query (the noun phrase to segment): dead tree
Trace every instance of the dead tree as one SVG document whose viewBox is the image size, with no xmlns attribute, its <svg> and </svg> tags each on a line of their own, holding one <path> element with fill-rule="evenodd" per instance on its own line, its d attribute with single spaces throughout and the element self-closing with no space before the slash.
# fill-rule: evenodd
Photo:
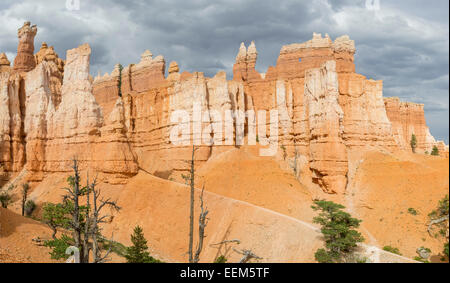
<svg viewBox="0 0 450 283">
<path fill-rule="evenodd" d="M 89 176 L 87 173 L 86 188 L 86 208 L 87 206 L 85 217 L 85 227 L 84 234 L 83 247 L 88 251 L 84 253 L 84 258 L 85 256 L 84 262 L 89 262 L 89 254 L 92 247 L 89 242 L 90 225 L 91 221 L 90 216 L 90 191 Z"/>
<path fill-rule="evenodd" d="M 432 226 L 435 225 L 437 225 L 449 220 L 449 215 L 447 215 L 438 219 L 431 220 L 428 226 L 427 230 L 430 235 L 431 235 Z"/>
<path fill-rule="evenodd" d="M 193 261 L 194 263 L 198 263 L 199 262 L 199 258 L 203 248 L 203 243 L 205 236 L 205 229 L 207 225 L 208 220 L 207 217 L 209 211 L 204 206 L 203 196 L 204 192 L 204 186 L 203 186 L 200 198 L 200 203 L 201 203 L 200 207 L 201 209 L 199 217 L 199 237 L 198 241 L 197 248 Z"/>
<path fill-rule="evenodd" d="M 228 255 L 232 247 L 230 247 L 227 245 L 235 244 L 239 245 L 242 242 L 238 239 L 235 239 L 231 240 L 225 240 L 221 242 L 213 244 L 210 245 L 210 246 L 218 249 L 218 252 L 216 258 L 222 256 L 226 258 L 228 258 Z M 224 248 L 224 252 L 220 252 L 222 251 L 222 247 Z"/>
<path fill-rule="evenodd" d="M 64 188 L 69 193 L 64 197 L 65 201 L 69 200 L 73 205 L 73 209 L 71 213 L 72 218 L 69 224 L 72 229 L 72 233 L 74 241 L 74 246 L 79 248 L 80 252 L 80 258 L 81 262 L 86 262 L 85 260 L 89 258 L 88 256 L 89 252 L 84 245 L 85 240 L 82 240 L 83 228 L 81 222 L 81 217 L 79 199 L 83 194 L 82 190 L 80 186 L 80 178 L 79 173 L 78 160 L 74 157 L 72 168 L 74 172 L 74 176 L 69 178 L 70 188 Z M 83 237 L 88 237 L 85 233 Z"/>
<path fill-rule="evenodd" d="M 101 212 L 104 207 L 109 207 L 114 210 L 118 211 L 121 209 L 116 202 L 109 199 L 100 199 L 101 191 L 95 188 L 97 184 L 96 179 L 91 183 L 89 189 L 93 194 L 93 212 L 92 219 L 90 223 L 91 229 L 90 235 L 92 239 L 93 245 L 93 257 L 94 263 L 100 263 L 105 262 L 111 252 L 111 243 L 107 252 L 103 257 L 101 254 L 101 250 L 99 244 L 100 231 L 99 224 L 103 223 L 107 223 L 107 219 L 112 216 L 108 215 L 101 215 Z M 110 243 L 114 242 L 111 238 Z"/>
<path fill-rule="evenodd" d="M 195 144 L 192 149 L 191 169 L 190 172 L 190 216 L 189 237 L 189 248 L 188 252 L 189 256 L 189 262 L 192 263 L 194 262 L 193 255 L 193 243 L 194 221 L 194 202 L 195 202 L 194 198 L 195 198 L 194 194 L 195 190 L 194 185 L 194 166 L 195 148 Z"/>
<path fill-rule="evenodd" d="M 192 155 L 190 173 L 190 215 L 189 238 L 189 248 L 188 252 L 189 258 L 189 263 L 198 263 L 203 247 L 203 243 L 205 236 L 205 230 L 207 223 L 207 218 L 208 210 L 204 206 L 203 196 L 204 192 L 204 187 L 203 187 L 200 198 L 200 209 L 201 209 L 199 217 L 199 237 L 195 254 L 193 254 L 194 230 L 194 218 L 195 196 L 195 163 L 194 158 L 196 149 L 194 144 L 192 151 Z"/>
<path fill-rule="evenodd" d="M 242 255 L 243 255 L 239 263 L 247 263 L 252 259 L 262 260 L 262 258 L 256 255 L 250 250 L 244 250 L 240 251 L 235 249 L 232 249 L 236 252 Z"/>
<path fill-rule="evenodd" d="M 22 183 L 22 216 L 26 215 L 25 214 L 25 206 L 27 199 L 28 193 L 30 188 L 28 183 L 24 183 L 23 185 Z"/>
</svg>

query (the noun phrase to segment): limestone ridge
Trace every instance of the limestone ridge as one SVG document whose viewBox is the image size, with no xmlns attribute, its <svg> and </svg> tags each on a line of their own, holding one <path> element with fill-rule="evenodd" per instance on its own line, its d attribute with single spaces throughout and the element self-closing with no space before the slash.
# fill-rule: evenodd
<svg viewBox="0 0 450 283">
<path fill-rule="evenodd" d="M 348 159 L 352 152 L 409 150 L 409 136 L 414 132 L 418 140 L 418 152 L 430 151 L 435 144 L 443 155 L 448 154 L 448 147 L 431 136 L 425 122 L 423 106 L 402 102 L 394 98 L 384 98 L 382 81 L 367 80 L 363 75 L 356 74 L 354 62 L 355 44 L 347 35 L 333 40 L 327 35 L 314 34 L 310 41 L 283 46 L 275 66 L 270 66 L 264 75 L 255 70 L 258 53 L 254 41 L 247 47 L 242 42 L 233 69 L 233 80 L 227 80 L 225 71 L 208 78 L 201 72 L 180 72 L 180 66 L 175 62 L 170 63 L 166 79 L 164 57 L 160 55 L 154 58 L 150 50 L 144 52 L 139 63 L 126 66 L 121 72 L 117 64 L 111 74 L 99 75 L 94 80 L 89 76 L 90 47 L 86 44 L 67 52 L 66 62 L 59 58 L 53 48 L 43 43 L 40 51 L 34 54 L 34 38 L 37 28 L 27 23 L 19 30 L 18 56 L 11 71 L 5 53 L 0 56 L 0 182 L 5 182 L 20 171 L 27 169 L 29 181 L 39 181 L 54 172 L 69 172 L 71 158 L 76 156 L 84 167 L 100 173 L 103 179 L 112 183 L 122 183 L 142 169 L 162 178 L 183 182 L 182 175 L 188 172 L 193 142 L 199 145 L 195 162 L 199 166 L 217 155 L 234 147 L 225 144 L 226 138 L 213 130 L 210 137 L 215 141 L 215 145 L 204 143 L 201 133 L 194 132 L 189 135 L 190 146 L 175 146 L 169 139 L 171 129 L 175 126 L 169 119 L 173 110 L 185 110 L 193 116 L 192 102 L 198 103 L 204 116 L 202 129 L 216 129 L 228 110 L 279 110 L 279 149 L 275 159 L 288 162 L 294 168 L 300 181 L 317 185 L 329 193 L 344 193 L 347 185 Z M 122 94 L 119 98 L 119 84 Z M 234 128 L 232 144 L 235 140 Z"/>
</svg>

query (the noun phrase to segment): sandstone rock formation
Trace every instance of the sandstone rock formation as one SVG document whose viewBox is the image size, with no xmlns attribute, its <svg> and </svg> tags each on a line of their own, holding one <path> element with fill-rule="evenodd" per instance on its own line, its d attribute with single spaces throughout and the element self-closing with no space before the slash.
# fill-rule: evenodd
<svg viewBox="0 0 450 283">
<path fill-rule="evenodd" d="M 285 152 L 283 157 L 294 167 L 301 178 L 311 179 L 329 193 L 345 192 L 347 168 L 347 152 L 357 150 L 391 150 L 407 149 L 394 138 L 392 126 L 387 114 L 383 99 L 381 81 L 368 80 L 363 76 L 355 73 L 354 58 L 355 49 L 354 42 L 344 35 L 333 42 L 327 35 L 314 34 L 312 40 L 302 44 L 294 44 L 283 47 L 275 67 L 270 67 L 266 74 L 259 74 L 255 69 L 257 53 L 254 41 L 248 48 L 242 42 L 233 69 L 233 81 L 227 81 L 224 73 L 209 79 L 204 77 L 202 73 L 179 73 L 178 63 L 172 62 L 169 67 L 166 83 L 162 80 L 163 72 L 162 63 L 156 64 L 147 50 L 143 55 L 137 69 L 134 64 L 125 68 L 122 89 L 124 96 L 124 106 L 130 115 L 126 124 L 130 125 L 127 133 L 137 154 L 140 164 L 156 175 L 179 180 L 180 172 L 186 172 L 191 154 L 191 146 L 172 146 L 168 139 L 170 130 L 174 126 L 169 120 L 170 112 L 176 110 L 187 110 L 193 123 L 192 102 L 198 102 L 206 116 L 201 125 L 208 129 L 221 126 L 211 114 L 216 111 L 224 118 L 226 111 L 246 110 L 279 110 L 279 140 Z M 117 78 L 106 75 L 94 83 L 94 93 L 102 108 L 109 112 L 119 91 L 113 87 Z M 226 145 L 216 141 L 215 146 L 204 146 L 197 153 L 196 161 L 200 164 L 226 149 Z M 190 142 L 200 139 L 195 131 L 189 135 Z M 233 144 L 236 144 L 237 127 L 233 132 Z M 225 142 L 225 137 L 218 135 L 213 130 L 213 135 Z M 146 76 L 141 72 L 143 66 L 147 66 Z M 316 85 L 321 87 L 307 89 L 307 85 Z M 111 86 L 111 91 L 105 91 L 106 86 Z M 153 160 L 149 166 L 144 160 Z M 248 124 L 244 132 L 248 136 Z M 265 124 L 269 130 L 270 121 Z M 233 124 L 237 121 L 233 115 Z"/>
<path fill-rule="evenodd" d="M 177 63 L 177 62 L 174 61 L 170 63 L 168 71 L 169 74 L 176 73 L 180 72 L 179 71 L 179 67 Z"/>
<path fill-rule="evenodd" d="M 1 53 L 0 56 L 0 72 L 5 72 L 10 70 L 10 62 L 7 57 L 5 53 Z"/>
<path fill-rule="evenodd" d="M 76 158 L 80 160 L 83 167 L 92 169 L 99 173 L 108 175 L 107 181 L 114 183 L 122 182 L 137 172 L 137 163 L 126 138 L 122 104 L 118 102 L 113 112 L 104 122 L 103 114 L 92 93 L 92 79 L 89 74 L 89 65 L 91 50 L 88 44 L 67 52 L 67 60 L 66 64 L 59 58 L 52 48 L 44 45 L 35 57 L 37 66 L 29 72 L 13 73 L 1 72 L 1 95 L 3 103 L 0 111 L 4 126 L 1 130 L 1 166 L 10 175 L 20 171 L 26 172 L 28 181 L 39 181 L 52 172 L 66 172 L 71 159 Z"/>
<path fill-rule="evenodd" d="M 254 41 L 247 48 L 243 42 L 239 49 L 233 69 L 233 80 L 227 80 L 225 71 L 208 78 L 198 72 L 181 72 L 177 62 L 171 62 L 165 78 L 165 61 L 162 55 L 156 57 L 148 50 L 142 54 L 140 62 L 123 68 L 118 64 L 110 74 L 99 75 L 93 81 L 89 74 L 90 46 L 84 45 L 67 52 L 66 62 L 59 58 L 53 48 L 44 43 L 37 54 L 33 54 L 36 28 L 26 23 L 19 31 L 19 47 L 13 70 L 9 70 L 7 57 L 0 54 L 0 118 L 3 122 L 0 128 L 0 160 L 5 179 L 24 169 L 29 173 L 29 179 L 38 181 L 53 172 L 63 172 L 71 170 L 67 163 L 76 156 L 83 166 L 103 174 L 111 183 L 123 183 L 141 169 L 162 178 L 183 182 L 183 175 L 188 173 L 193 144 L 198 146 L 195 157 L 197 167 L 233 147 L 238 147 L 245 141 L 259 140 L 259 144 L 271 143 L 260 147 L 276 146 L 276 159 L 286 161 L 303 183 L 316 183 L 327 193 L 343 193 L 347 185 L 348 155 L 355 151 L 377 150 L 382 151 L 409 150 L 408 136 L 415 132 L 422 152 L 437 144 L 444 156 L 449 147 L 434 141 L 426 125 L 422 106 L 416 106 L 393 99 L 383 99 L 382 82 L 370 80 L 355 72 L 354 55 L 356 51 L 354 42 L 346 35 L 333 40 L 327 35 L 313 34 L 311 41 L 283 46 L 276 65 L 270 67 L 264 75 L 255 70 L 258 53 Z M 177 145 L 169 138 L 181 121 L 170 120 L 173 111 L 184 111 L 189 116 L 183 123 L 189 128 Z M 261 111 L 278 110 L 278 127 L 267 114 L 265 121 L 255 116 L 245 116 L 245 111 Z M 257 119 L 258 127 L 265 128 L 268 136 L 277 132 L 278 137 L 270 139 L 256 134 L 252 125 Z M 226 120 L 231 122 L 230 135 L 225 135 Z M 240 140 L 240 132 L 246 137 Z"/>
<path fill-rule="evenodd" d="M 310 131 L 310 165 L 314 178 L 326 191 L 343 193 L 345 191 L 347 167 L 346 146 L 342 138 L 344 130 L 344 114 L 338 102 L 338 84 L 335 61 L 327 61 L 321 68 L 307 70 L 305 76 L 305 100 L 307 105 L 307 109 Z"/>
<path fill-rule="evenodd" d="M 37 31 L 36 25 L 31 26 L 31 22 L 25 22 L 23 26 L 18 30 L 19 43 L 16 56 L 14 62 L 14 71 L 21 72 L 27 72 L 33 69 L 36 65 L 34 54 L 34 39 L 36 35 Z"/>
<path fill-rule="evenodd" d="M 417 139 L 417 147 L 416 151 L 422 153 L 426 152 L 431 153 L 433 146 L 437 145 L 437 142 L 431 134 L 426 124 L 424 110 L 424 105 L 410 102 L 401 102 L 399 98 L 395 97 L 384 99 L 387 114 L 392 124 L 393 130 L 393 134 L 397 143 L 404 149 L 411 149 L 410 143 L 413 133 Z M 444 153 L 446 148 L 442 148 Z"/>
</svg>

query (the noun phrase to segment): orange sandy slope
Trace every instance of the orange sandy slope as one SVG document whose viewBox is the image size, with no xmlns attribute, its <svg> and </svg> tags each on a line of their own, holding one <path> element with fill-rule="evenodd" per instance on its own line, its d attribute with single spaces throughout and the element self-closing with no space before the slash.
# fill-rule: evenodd
<svg viewBox="0 0 450 283">
<path fill-rule="evenodd" d="M 253 149 L 244 147 L 240 149 L 232 149 L 213 158 L 197 170 L 197 188 L 205 187 L 205 203 L 209 211 L 209 220 L 201 261 L 210 262 L 220 254 L 226 254 L 233 263 L 241 257 L 235 250 L 251 249 L 266 262 L 314 262 L 314 253 L 322 244 L 320 236 L 311 224 L 314 213 L 311 209 L 312 199 L 310 190 L 298 182 L 290 171 L 281 169 L 279 163 L 272 159 L 258 156 Z M 443 241 L 429 237 L 426 231 L 427 215 L 448 192 L 448 159 L 404 153 L 389 155 L 378 153 L 370 153 L 354 159 L 355 169 L 345 196 L 326 196 L 331 200 L 344 204 L 353 215 L 363 220 L 362 229 L 368 244 L 375 245 L 381 248 L 386 245 L 397 247 L 408 258 L 414 257 L 416 248 L 423 246 L 430 248 L 436 256 L 441 252 Z M 153 256 L 169 262 L 182 262 L 187 260 L 189 208 L 189 188 L 184 185 L 158 178 L 142 171 L 125 185 L 99 184 L 104 196 L 116 200 L 123 210 L 113 214 L 112 222 L 104 227 L 104 235 L 126 245 L 130 244 L 130 235 L 135 225 L 142 225 Z M 47 201 L 59 202 L 64 191 L 60 189 L 66 186 L 66 175 L 53 174 L 32 190 L 31 195 L 39 205 Z M 3 241 L 7 247 L 31 240 L 23 239 L 20 233 L 12 233 L 8 242 Z M 40 230 L 30 225 L 19 225 L 24 233 L 32 234 L 25 229 L 45 234 L 49 231 L 46 227 L 36 224 Z M 226 240 L 240 239 L 241 244 L 213 245 Z M 42 252 L 39 261 L 48 261 L 47 250 Z M 414 217 L 406 211 L 411 207 L 420 212 Z M 201 190 L 197 189 L 196 222 L 198 218 L 198 196 Z M 115 256 L 113 261 L 124 261 Z M 18 209 L 17 203 L 12 206 L 14 210 Z"/>
<path fill-rule="evenodd" d="M 369 153 L 359 166 L 347 192 L 347 206 L 359 217 L 363 220 L 362 227 L 368 231 L 374 238 L 368 239 L 371 244 L 375 244 L 381 248 L 388 245 L 399 248 L 403 255 L 410 258 L 417 256 L 416 249 L 422 246 L 432 249 L 433 255 L 433 261 L 440 260 L 443 248 L 443 237 L 435 238 L 430 236 L 427 232 L 427 227 L 429 219 L 428 214 L 436 208 L 439 200 L 449 193 L 449 159 L 445 158 L 422 155 L 417 155 L 402 152 L 392 155 L 388 155 L 380 153 Z M 415 209 L 419 215 L 408 214 L 409 208 Z"/>
</svg>

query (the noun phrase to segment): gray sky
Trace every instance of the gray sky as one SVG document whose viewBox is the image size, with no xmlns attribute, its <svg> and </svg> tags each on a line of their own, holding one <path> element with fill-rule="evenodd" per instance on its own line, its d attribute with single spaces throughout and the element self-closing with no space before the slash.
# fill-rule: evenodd
<svg viewBox="0 0 450 283">
<path fill-rule="evenodd" d="M 91 59 L 91 74 L 96 75 L 98 71 L 110 73 L 117 62 L 126 65 L 139 62 L 140 55 L 146 49 L 150 49 L 154 55 L 164 55 L 167 63 L 174 60 L 179 63 L 181 71 L 201 71 L 212 77 L 218 70 L 226 70 L 230 79 L 232 67 L 241 41 L 255 41 L 259 54 L 257 70 L 265 73 L 268 67 L 275 64 L 282 45 L 310 40 L 313 32 L 328 33 L 333 39 L 346 33 L 356 42 L 357 52 L 355 56 L 357 72 L 370 78 L 384 80 L 384 96 L 397 96 L 404 100 L 425 104 L 426 117 L 432 133 L 437 139 L 449 141 L 449 0 L 380 0 L 379 9 L 368 9 L 365 0 L 319 0 L 315 1 L 283 0 L 270 1 L 260 0 L 192 0 L 186 1 L 102 0 L 80 0 L 80 11 L 67 9 L 65 0 L 1 0 L 0 5 L 0 52 L 6 52 L 12 63 L 17 47 L 17 29 L 27 20 L 39 26 L 35 44 L 38 50 L 43 41 L 54 46 L 60 57 L 65 58 L 65 51 L 86 42 L 91 45 L 93 52 Z"/>
</svg>

